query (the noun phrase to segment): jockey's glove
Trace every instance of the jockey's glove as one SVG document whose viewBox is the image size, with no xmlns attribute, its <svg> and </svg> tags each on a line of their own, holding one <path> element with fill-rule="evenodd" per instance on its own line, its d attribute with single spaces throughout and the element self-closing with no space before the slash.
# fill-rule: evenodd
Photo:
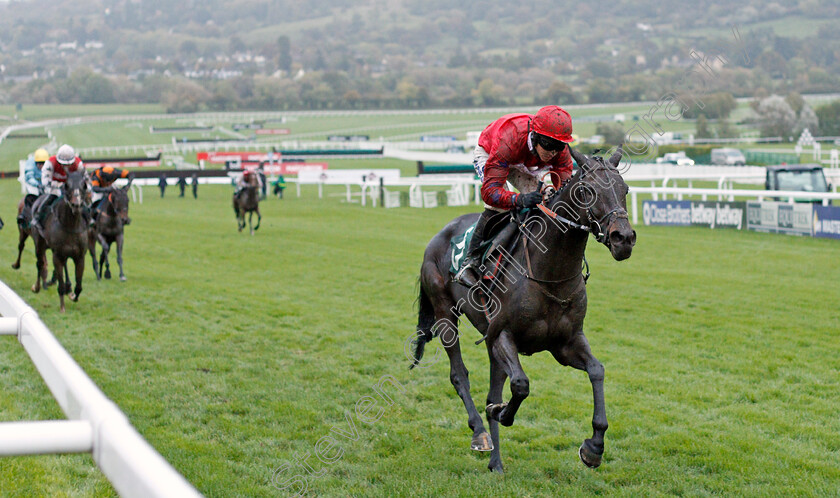
<svg viewBox="0 0 840 498">
<path fill-rule="evenodd" d="M 537 191 L 524 194 L 520 194 L 515 198 L 514 203 L 517 207 L 524 208 L 533 208 L 542 201 L 542 194 Z"/>
</svg>

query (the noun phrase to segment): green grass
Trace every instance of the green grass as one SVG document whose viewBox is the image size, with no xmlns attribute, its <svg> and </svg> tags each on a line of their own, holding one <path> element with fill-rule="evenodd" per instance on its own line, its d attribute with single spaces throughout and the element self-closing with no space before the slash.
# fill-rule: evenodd
<svg viewBox="0 0 840 498">
<path fill-rule="evenodd" d="M 592 270 L 586 331 L 594 352 L 606 367 L 606 401 L 610 421 L 604 464 L 594 472 L 578 462 L 577 447 L 591 432 L 591 388 L 584 373 L 557 365 L 546 353 L 522 359 L 532 387 L 513 428 L 502 428 L 502 450 L 507 472 L 503 478 L 486 472 L 487 456 L 470 452 L 465 412 L 449 381 L 446 361 L 409 373 L 402 344 L 416 327 L 416 277 L 427 241 L 450 219 L 477 207 L 385 210 L 346 204 L 329 195 L 319 201 L 314 188 L 262 203 L 263 225 L 254 237 L 236 231 L 228 186 L 200 187 L 198 200 L 177 198 L 172 187 L 161 200 L 155 188 L 145 188 L 145 203 L 132 205 L 125 252 L 126 282 L 94 280 L 88 264 L 82 297 L 61 316 L 54 288 L 33 296 L 34 260 L 30 242 L 20 271 L 8 268 L 16 253 L 13 208 L 20 196 L 15 181 L 0 182 L 0 213 L 8 225 L 0 233 L 0 277 L 31 305 L 74 358 L 149 442 L 207 496 L 279 496 L 271 482 L 273 469 L 309 451 L 335 426 L 346 427 L 345 416 L 383 375 L 393 375 L 406 389 L 373 425 L 357 422 L 358 440 L 342 445 L 343 457 L 331 464 L 310 461 L 325 476 L 309 479 L 310 494 L 329 496 L 495 496 L 833 495 L 840 486 L 839 344 L 837 241 L 724 230 L 637 226 L 638 243 L 631 259 L 617 264 L 604 248 L 590 240 L 588 257 Z M 0 489 L 4 496 L 108 496 L 114 492 L 87 455 L 0 458 Z M 18 343 L 8 336 L 0 339 L 0 420 L 54 419 L 63 416 Z M 462 325 L 464 358 L 472 372 L 473 397 L 481 406 L 488 385 L 486 353 L 472 327 Z"/>
</svg>

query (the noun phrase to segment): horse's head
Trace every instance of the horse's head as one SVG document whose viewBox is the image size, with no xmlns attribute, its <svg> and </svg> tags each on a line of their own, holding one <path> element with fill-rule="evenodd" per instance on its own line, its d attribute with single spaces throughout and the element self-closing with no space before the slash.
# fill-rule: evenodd
<svg viewBox="0 0 840 498">
<path fill-rule="evenodd" d="M 131 185 L 127 185 L 120 188 L 115 187 L 110 189 L 107 199 L 117 216 L 122 222 L 125 225 L 130 224 L 130 219 L 128 215 L 129 205 L 129 197 L 127 192 Z"/>
<path fill-rule="evenodd" d="M 247 184 L 248 186 L 253 187 L 257 187 L 259 184 L 259 180 L 258 176 L 256 172 L 251 172 L 251 174 L 246 178 Z"/>
<path fill-rule="evenodd" d="M 626 207 L 626 198 L 629 188 L 616 168 L 622 156 L 622 149 L 620 145 L 616 152 L 605 161 L 603 157 L 589 157 L 573 149 L 569 149 L 580 169 L 575 180 L 568 186 L 571 190 L 566 198 L 574 206 L 573 211 L 577 214 L 580 225 L 588 227 L 595 236 L 598 241 L 606 245 L 614 258 L 619 261 L 629 258 L 636 241 L 636 234 L 629 222 Z"/>
<path fill-rule="evenodd" d="M 68 173 L 66 181 L 62 187 L 63 197 L 72 210 L 76 212 L 81 209 L 83 205 L 90 203 L 90 192 L 88 188 L 88 181 L 83 171 L 75 171 Z"/>
</svg>

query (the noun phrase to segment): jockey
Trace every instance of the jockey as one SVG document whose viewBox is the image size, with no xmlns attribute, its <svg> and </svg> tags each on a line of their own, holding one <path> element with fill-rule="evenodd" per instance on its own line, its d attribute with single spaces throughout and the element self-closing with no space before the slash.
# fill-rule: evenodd
<svg viewBox="0 0 840 498">
<path fill-rule="evenodd" d="M 64 144 L 59 148 L 57 153 L 46 160 L 41 171 L 42 176 L 41 180 L 44 190 L 49 196 L 36 207 L 36 212 L 33 217 L 36 223 L 41 224 L 51 206 L 62 194 L 61 190 L 62 186 L 66 181 L 68 173 L 82 170 L 84 173 L 85 169 L 83 162 L 76 154 L 74 149 L 70 145 Z"/>
<path fill-rule="evenodd" d="M 18 225 L 25 223 L 27 210 L 31 209 L 34 202 L 43 192 L 43 187 L 41 181 L 41 169 L 46 160 L 49 159 L 49 154 L 45 149 L 41 148 L 35 151 L 25 162 L 24 183 L 27 193 L 24 199 L 24 208 L 17 218 Z"/>
<path fill-rule="evenodd" d="M 481 134 L 473 154 L 476 173 L 482 182 L 481 195 L 485 203 L 485 209 L 477 223 L 463 263 L 454 280 L 469 286 L 477 283 L 468 270 L 480 265 L 480 248 L 486 235 L 487 222 L 493 215 L 516 208 L 533 208 L 542 201 L 543 195 L 538 190 L 541 177 L 550 172 L 555 190 L 572 176 L 572 159 L 568 144 L 572 142 L 572 120 L 568 112 L 558 106 L 547 106 L 538 110 L 537 115 L 515 114 L 505 115 L 488 125 Z M 516 194 L 506 189 L 508 181 L 520 192 Z"/>
<path fill-rule="evenodd" d="M 252 174 L 256 179 L 257 186 L 260 186 L 261 184 L 259 177 L 256 172 L 248 169 L 244 169 L 242 174 L 237 178 L 236 186 L 235 195 L 238 195 L 244 188 L 251 186 L 252 178 Z"/>
<path fill-rule="evenodd" d="M 117 179 L 123 178 L 127 178 L 129 186 L 134 178 L 134 174 L 130 171 L 112 167 L 113 166 L 102 166 L 94 171 L 91 175 L 92 199 L 92 203 L 91 207 L 92 213 L 91 225 L 95 222 L 99 211 L 99 207 L 106 191 L 112 186 Z"/>
</svg>

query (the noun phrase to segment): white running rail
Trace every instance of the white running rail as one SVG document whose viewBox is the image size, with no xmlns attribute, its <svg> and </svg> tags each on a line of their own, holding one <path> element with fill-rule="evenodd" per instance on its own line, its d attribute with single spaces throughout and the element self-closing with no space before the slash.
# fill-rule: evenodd
<svg viewBox="0 0 840 498">
<path fill-rule="evenodd" d="M 91 453 L 95 462 L 122 497 L 197 497 L 202 495 L 158 454 L 130 424 L 127 418 L 112 401 L 105 396 L 59 343 L 31 307 L 4 283 L 0 281 L 0 335 L 15 335 L 30 357 L 55 398 L 69 420 L 29 422 L 0 422 L 0 456 L 64 453 Z"/>
</svg>

